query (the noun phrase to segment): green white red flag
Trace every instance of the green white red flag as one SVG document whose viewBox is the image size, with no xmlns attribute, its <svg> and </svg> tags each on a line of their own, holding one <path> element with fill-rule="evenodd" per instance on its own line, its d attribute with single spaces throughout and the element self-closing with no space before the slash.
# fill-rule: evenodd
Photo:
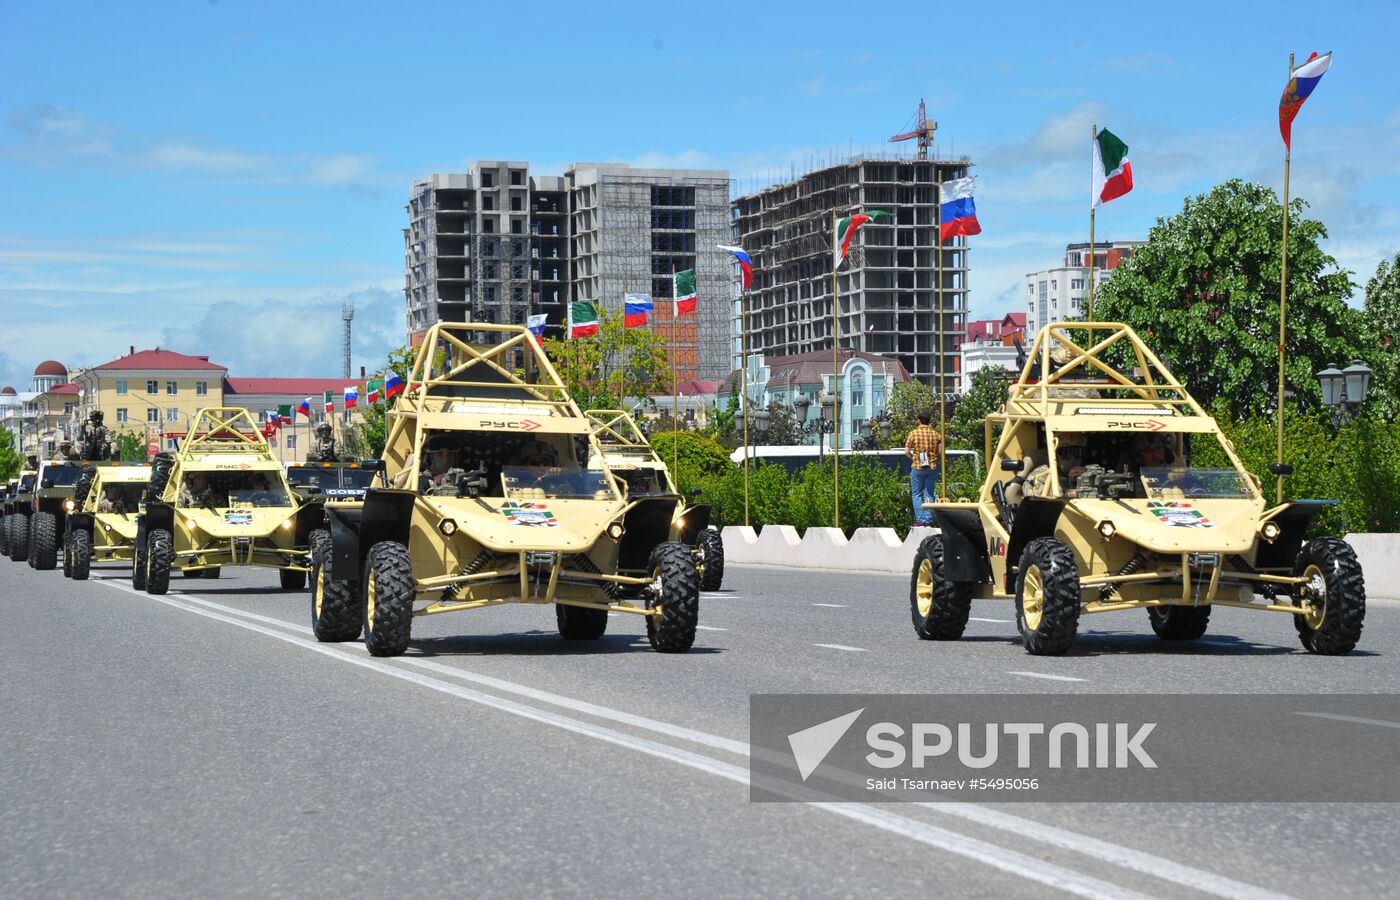
<svg viewBox="0 0 1400 900">
<path fill-rule="evenodd" d="M 597 335 L 599 327 L 598 313 L 593 304 L 586 301 L 579 301 L 570 303 L 568 314 L 568 338 L 573 339 Z"/>
<path fill-rule="evenodd" d="M 1133 187 L 1132 172 L 1128 154 L 1128 146 L 1118 137 L 1104 128 L 1098 132 L 1093 141 L 1093 179 L 1092 208 L 1096 208 L 1105 203 L 1127 194 Z"/>
<path fill-rule="evenodd" d="M 695 313 L 697 301 L 695 274 L 694 270 L 684 270 L 673 275 L 674 316 Z"/>
<path fill-rule="evenodd" d="M 838 269 L 846 257 L 852 245 L 852 241 L 856 231 L 863 225 L 879 217 L 888 217 L 890 213 L 878 210 L 873 210 L 867 213 L 860 213 L 838 220 L 833 236 L 833 251 L 834 269 Z"/>
</svg>

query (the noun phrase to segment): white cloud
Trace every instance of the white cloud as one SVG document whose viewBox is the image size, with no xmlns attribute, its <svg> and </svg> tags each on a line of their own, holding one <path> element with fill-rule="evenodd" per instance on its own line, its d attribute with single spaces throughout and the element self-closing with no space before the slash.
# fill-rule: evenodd
<svg viewBox="0 0 1400 900">
<path fill-rule="evenodd" d="M 40 103 L 12 113 L 7 119 L 7 124 L 21 135 L 15 154 L 46 165 L 52 164 L 54 157 L 106 157 L 113 152 L 111 138 L 113 129 L 95 122 L 77 111 L 48 103 Z"/>
<path fill-rule="evenodd" d="M 308 169 L 308 177 L 313 181 L 324 184 L 340 184 L 356 181 L 365 177 L 374 166 L 373 158 L 365 155 L 345 154 L 313 158 Z"/>
<path fill-rule="evenodd" d="M 156 146 L 150 150 L 146 157 L 147 164 L 155 168 L 220 175 L 227 174 L 244 174 L 267 171 L 274 167 L 272 160 L 264 156 L 228 149 L 203 147 L 186 143 L 167 143 Z"/>
</svg>

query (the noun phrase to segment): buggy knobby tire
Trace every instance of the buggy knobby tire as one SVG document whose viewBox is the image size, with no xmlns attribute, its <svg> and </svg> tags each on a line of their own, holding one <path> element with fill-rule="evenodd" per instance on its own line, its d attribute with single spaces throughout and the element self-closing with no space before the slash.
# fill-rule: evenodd
<svg viewBox="0 0 1400 900">
<path fill-rule="evenodd" d="M 154 529 L 148 533 L 147 543 L 146 580 L 146 593 L 154 595 L 162 595 L 168 592 L 171 570 L 174 558 L 173 538 L 170 532 L 163 529 Z"/>
<path fill-rule="evenodd" d="M 1043 536 L 1030 542 L 1021 555 L 1016 582 L 1016 618 L 1025 648 L 1031 655 L 1062 655 L 1069 649 L 1076 635 L 1080 608 L 1080 590 L 1077 567 L 1071 550 L 1063 541 Z"/>
<path fill-rule="evenodd" d="M 10 531 L 10 516 L 0 516 L 0 556 L 9 557 Z"/>
<path fill-rule="evenodd" d="M 353 592 L 345 581 L 334 579 L 332 568 L 332 539 L 329 531 L 318 529 L 310 534 L 311 575 L 310 579 L 311 591 L 312 626 L 315 637 L 321 642 L 340 642 L 356 640 L 360 637 L 363 623 L 360 610 L 356 608 Z"/>
<path fill-rule="evenodd" d="M 283 590 L 299 591 L 305 589 L 307 585 L 307 572 L 297 570 L 279 569 L 279 579 L 280 585 Z"/>
<path fill-rule="evenodd" d="M 55 568 L 57 564 L 58 541 L 57 520 L 53 513 L 38 511 L 31 515 L 31 545 L 29 549 L 29 557 L 30 565 L 37 570 L 49 571 Z"/>
<path fill-rule="evenodd" d="M 381 541 L 370 549 L 363 581 L 365 597 L 364 610 L 364 641 L 370 655 L 382 657 L 400 655 L 407 649 L 410 639 L 415 586 L 409 552 L 405 545 L 392 541 Z"/>
<path fill-rule="evenodd" d="M 698 620 L 699 592 L 699 577 L 690 548 L 680 542 L 663 542 L 653 550 L 650 561 L 653 584 L 647 603 L 649 608 L 662 607 L 659 615 L 647 616 L 646 626 L 648 639 L 655 650 L 666 653 L 678 653 L 688 651 L 694 642 Z"/>
<path fill-rule="evenodd" d="M 570 640 L 597 640 L 605 634 L 608 621 L 608 614 L 606 610 L 571 606 L 555 603 L 557 627 L 562 638 Z"/>
<path fill-rule="evenodd" d="M 1147 611 L 1152 629 L 1159 638 L 1170 641 L 1191 641 L 1201 638 L 1207 630 L 1212 607 L 1208 605 L 1194 607 L 1188 606 L 1170 606 L 1148 607 Z"/>
<path fill-rule="evenodd" d="M 30 546 L 30 526 L 29 517 L 23 514 L 16 514 L 9 517 L 12 528 L 10 536 L 10 559 L 15 562 L 26 562 L 29 556 Z"/>
<path fill-rule="evenodd" d="M 921 639 L 950 641 L 961 638 L 969 618 L 973 586 L 968 583 L 950 581 L 947 577 L 941 535 L 927 537 L 918 547 L 911 572 L 910 599 L 911 619 L 916 633 Z"/>
<path fill-rule="evenodd" d="M 1295 621 L 1301 643 L 1308 652 L 1321 655 L 1345 655 L 1357 645 L 1363 627 L 1366 597 L 1362 570 L 1353 548 L 1343 540 L 1328 537 L 1313 540 L 1304 545 L 1295 564 L 1295 576 L 1312 576 L 1312 586 L 1294 595 L 1294 606 L 1301 606 L 1304 600 L 1322 608 L 1311 615 L 1294 615 Z"/>
<path fill-rule="evenodd" d="M 69 576 L 74 580 L 85 580 L 89 579 L 92 550 L 90 533 L 83 529 L 79 528 L 71 531 L 68 550 L 69 564 Z"/>
<path fill-rule="evenodd" d="M 700 573 L 700 591 L 716 591 L 720 589 L 723 580 L 725 560 L 723 540 L 720 532 L 713 528 L 705 528 L 696 544 L 700 552 L 697 567 Z"/>
<path fill-rule="evenodd" d="M 72 574 L 71 557 L 71 534 L 65 534 L 62 544 L 61 552 L 62 566 L 62 570 L 64 578 L 71 578 Z"/>
<path fill-rule="evenodd" d="M 133 547 L 132 570 L 132 585 L 135 590 L 145 591 L 147 582 L 148 555 L 145 539 L 139 529 L 137 537 Z"/>
</svg>

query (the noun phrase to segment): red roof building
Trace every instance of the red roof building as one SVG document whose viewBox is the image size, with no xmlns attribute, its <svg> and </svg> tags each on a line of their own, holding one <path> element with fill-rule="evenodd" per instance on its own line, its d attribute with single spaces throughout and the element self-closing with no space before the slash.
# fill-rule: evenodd
<svg viewBox="0 0 1400 900">
<path fill-rule="evenodd" d="M 200 355 L 189 355 L 170 350 L 158 348 L 148 350 L 136 351 L 132 347 L 132 353 L 93 368 L 103 370 L 133 370 L 226 371 L 225 367 L 211 362 L 208 356 Z"/>
</svg>

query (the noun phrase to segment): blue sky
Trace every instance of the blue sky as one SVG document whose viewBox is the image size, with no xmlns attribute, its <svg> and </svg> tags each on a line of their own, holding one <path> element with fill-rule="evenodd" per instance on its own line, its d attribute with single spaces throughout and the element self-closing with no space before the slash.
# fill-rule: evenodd
<svg viewBox="0 0 1400 900">
<path fill-rule="evenodd" d="M 370 365 L 403 340 L 403 208 L 411 181 L 432 172 L 461 171 L 478 158 L 529 160 L 541 174 L 558 174 L 573 160 L 726 168 L 744 191 L 862 149 L 889 151 L 885 138 L 906 129 L 921 96 L 939 125 L 938 151 L 974 158 L 983 234 L 972 240 L 972 312 L 977 318 L 1022 308 L 1021 275 L 1057 262 L 1067 241 L 1087 239 L 1089 124 L 1107 125 L 1129 144 L 1138 188 L 1100 211 L 1100 238 L 1137 238 L 1191 195 L 1233 176 L 1282 187 L 1283 151 L 1275 117 L 1290 52 L 1334 51 L 1336 61 L 1294 124 L 1293 190 L 1330 229 L 1329 251 L 1362 282 L 1400 245 L 1400 118 L 1393 56 L 1400 6 L 1391 3 L 1192 3 L 1063 7 L 1038 3 L 962 4 L 937 17 L 926 4 L 885 4 L 867 18 L 850 4 L 655 4 L 262 2 L 92 3 L 0 0 L 0 384 L 24 385 L 37 361 L 53 356 L 72 366 L 104 362 L 133 344 L 209 354 L 237 375 L 333 375 L 339 372 L 339 307 L 347 297 L 357 304 L 355 363 Z"/>
</svg>

